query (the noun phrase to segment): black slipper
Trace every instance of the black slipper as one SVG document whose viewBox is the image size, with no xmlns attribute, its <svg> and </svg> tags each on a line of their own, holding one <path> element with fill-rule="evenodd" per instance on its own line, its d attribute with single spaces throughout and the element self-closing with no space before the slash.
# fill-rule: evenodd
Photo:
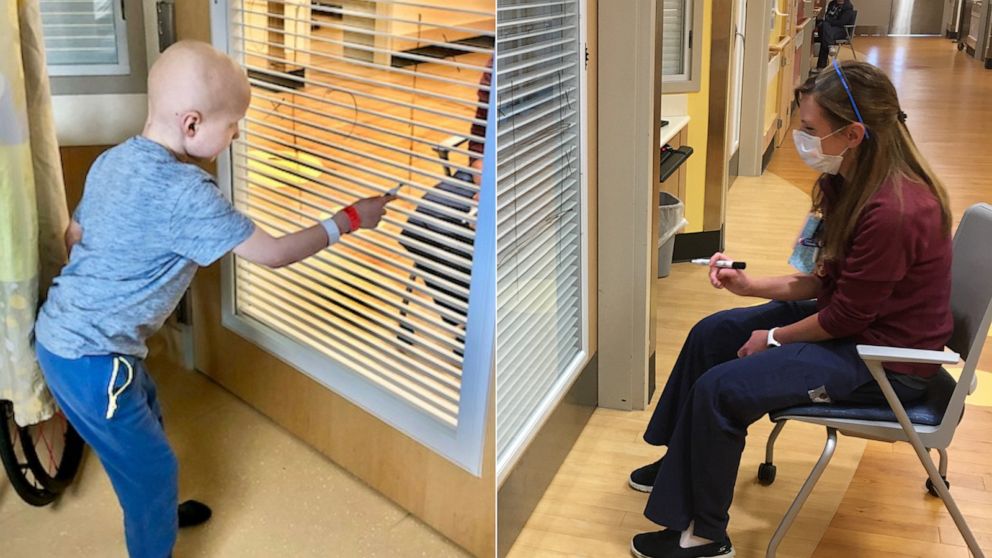
<svg viewBox="0 0 992 558">
<path fill-rule="evenodd" d="M 202 524 L 209 520 L 212 514 L 211 509 L 206 505 L 200 502 L 193 500 L 188 500 L 178 505 L 178 524 L 179 528 L 189 527 Z"/>
</svg>

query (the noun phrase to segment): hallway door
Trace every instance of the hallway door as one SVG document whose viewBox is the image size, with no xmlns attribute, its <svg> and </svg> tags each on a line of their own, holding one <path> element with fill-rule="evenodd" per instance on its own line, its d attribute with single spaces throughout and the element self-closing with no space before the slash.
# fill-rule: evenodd
<svg viewBox="0 0 992 558">
<path fill-rule="evenodd" d="M 734 35 L 731 48 L 731 106 L 729 115 L 730 123 L 728 138 L 729 144 L 729 163 L 728 167 L 730 186 L 738 175 L 739 161 L 739 152 L 741 133 L 741 111 L 743 88 L 743 76 L 745 45 L 746 0 L 734 0 Z"/>
</svg>

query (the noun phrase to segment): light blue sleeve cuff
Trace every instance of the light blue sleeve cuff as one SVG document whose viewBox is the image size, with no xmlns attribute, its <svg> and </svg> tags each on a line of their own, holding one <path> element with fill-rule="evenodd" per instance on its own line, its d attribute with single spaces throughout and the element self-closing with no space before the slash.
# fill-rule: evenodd
<svg viewBox="0 0 992 558">
<path fill-rule="evenodd" d="M 336 243 L 340 240 L 341 234 L 340 230 L 333 218 L 329 218 L 321 221 L 321 224 L 324 228 L 328 237 L 328 246 L 332 245 Z"/>
</svg>

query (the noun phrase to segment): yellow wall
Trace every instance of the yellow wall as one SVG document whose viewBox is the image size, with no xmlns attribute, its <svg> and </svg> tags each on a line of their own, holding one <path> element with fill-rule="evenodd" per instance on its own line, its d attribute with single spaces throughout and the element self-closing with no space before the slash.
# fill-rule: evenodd
<svg viewBox="0 0 992 558">
<path fill-rule="evenodd" d="M 687 163 L 685 212 L 689 223 L 684 232 L 699 232 L 703 230 L 708 126 L 709 116 L 709 94 L 710 82 L 709 78 L 711 54 L 712 16 L 712 2 L 704 0 L 703 25 L 702 34 L 699 43 L 701 47 L 700 88 L 699 92 L 687 94 L 688 113 L 690 119 L 687 144 L 694 149 L 694 153 Z"/>
<path fill-rule="evenodd" d="M 774 125 L 776 120 L 779 116 L 780 104 L 780 93 L 783 83 L 782 79 L 791 79 L 791 72 L 783 70 L 781 57 L 786 56 L 783 50 L 779 55 L 778 61 L 774 68 L 774 76 L 770 65 L 766 96 L 764 132 L 767 134 Z M 774 19 L 774 25 L 769 36 L 769 46 L 774 46 L 781 42 L 783 37 L 790 33 L 789 18 L 777 16 Z M 791 1 L 775 0 L 779 12 L 792 14 L 796 8 Z M 791 43 L 785 48 L 794 48 Z M 792 69 L 790 65 L 786 70 Z M 772 57 L 771 51 L 768 58 Z"/>
<path fill-rule="evenodd" d="M 776 44 L 787 32 L 787 18 L 776 16 L 774 26 L 772 32 L 769 36 L 769 44 L 772 45 Z M 786 13 L 790 13 L 790 2 L 784 2 L 781 0 L 776 0 L 776 4 L 779 12 Z"/>
</svg>

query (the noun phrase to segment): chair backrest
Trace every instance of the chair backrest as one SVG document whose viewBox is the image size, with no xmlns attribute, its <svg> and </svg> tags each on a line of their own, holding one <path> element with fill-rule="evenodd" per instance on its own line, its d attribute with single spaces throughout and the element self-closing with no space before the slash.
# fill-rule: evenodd
<svg viewBox="0 0 992 558">
<path fill-rule="evenodd" d="M 856 24 L 857 20 L 858 10 L 852 10 L 854 18 L 851 24 L 844 26 L 849 40 L 853 37 L 854 32 L 856 28 Z"/>
<path fill-rule="evenodd" d="M 944 417 L 942 428 L 950 421 L 955 426 L 961 415 L 965 399 L 975 378 L 975 370 L 992 321 L 992 249 L 989 244 L 992 239 L 992 205 L 981 203 L 968 208 L 958 226 L 954 239 L 953 250 L 951 307 L 954 323 L 953 335 L 947 345 L 950 349 L 960 354 L 966 362 Z"/>
</svg>

